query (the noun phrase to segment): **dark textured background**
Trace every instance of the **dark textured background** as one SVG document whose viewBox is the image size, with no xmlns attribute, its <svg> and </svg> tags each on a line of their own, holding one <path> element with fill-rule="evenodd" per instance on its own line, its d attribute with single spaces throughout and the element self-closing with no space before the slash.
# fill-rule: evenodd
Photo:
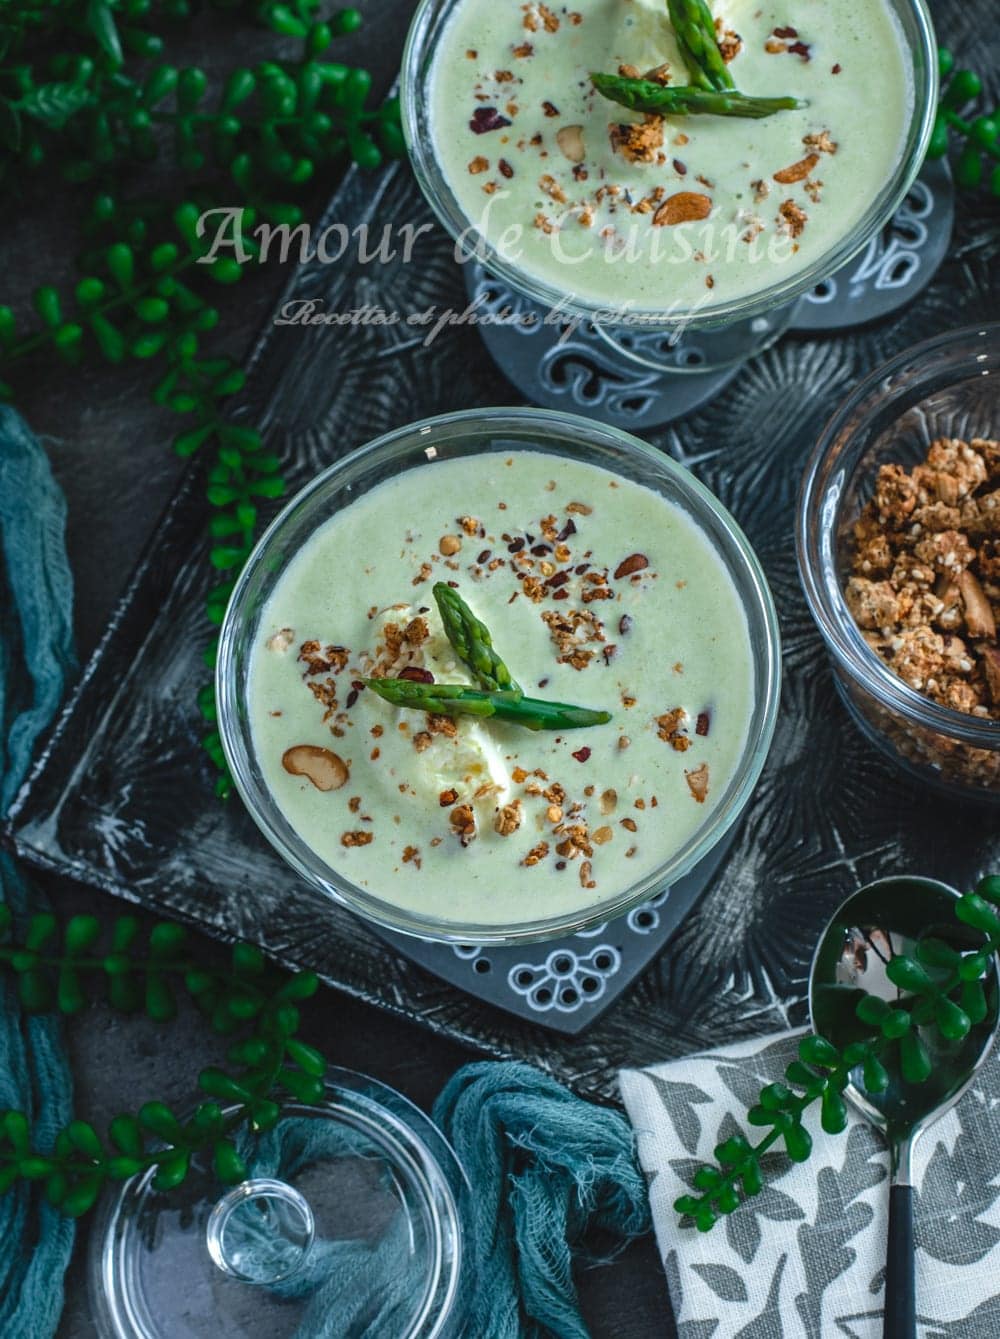
<svg viewBox="0 0 1000 1339">
<path fill-rule="evenodd" d="M 35 429 L 45 437 L 70 506 L 69 547 L 77 582 L 77 634 L 82 659 L 92 650 L 113 604 L 179 477 L 180 466 L 163 446 L 173 425 L 147 401 L 145 367 L 117 372 L 89 368 L 73 375 L 40 366 L 21 405 Z M 100 1122 L 155 1095 L 184 1105 L 191 1098 L 194 1070 L 216 1058 L 217 1047 L 189 1014 L 166 1031 L 144 1022 L 124 1021 L 97 1007 L 75 1022 L 70 1035 L 80 1114 Z M 367 1070 L 428 1106 L 450 1073 L 471 1054 L 391 1016 L 327 992 L 306 1011 L 306 1034 L 337 1063 Z M 581 1281 L 585 1310 L 596 1338 L 613 1335 L 640 1338 L 673 1334 L 663 1279 L 651 1242 L 639 1243 L 612 1267 L 588 1273 Z M 67 212 L 52 217 L 41 198 L 28 199 L 19 216 L 3 225 L 6 301 L 17 259 L 14 299 L 25 296 L 33 283 L 68 278 L 72 271 L 72 239 Z M 204 16 L 170 50 L 171 60 L 200 62 L 218 71 L 273 51 L 274 39 L 245 26 Z M 395 0 L 365 0 L 366 28 L 344 49 L 372 67 L 378 87 L 385 87 L 394 72 L 411 6 Z M 238 358 L 246 353 L 287 275 L 272 267 L 226 294 L 223 344 Z M 981 0 L 976 5 L 938 4 L 939 27 L 950 44 L 983 68 L 980 25 L 989 20 L 992 6 Z M 80 1239 L 61 1339 L 90 1339 L 93 1334 L 84 1281 L 84 1241 Z M 46 878 L 45 885 L 60 910 L 115 910 L 99 893 Z M 935 329 L 973 319 L 979 312 L 949 312 L 945 303 L 935 307 Z M 332 176 L 317 184 L 312 203 L 317 214 L 336 183 Z M 167 175 L 157 188 L 175 194 L 178 186 Z M 413 416 L 400 404 L 396 423 Z M 970 247 L 973 268 L 984 259 Z M 934 330 L 914 329 L 911 339 Z"/>
</svg>

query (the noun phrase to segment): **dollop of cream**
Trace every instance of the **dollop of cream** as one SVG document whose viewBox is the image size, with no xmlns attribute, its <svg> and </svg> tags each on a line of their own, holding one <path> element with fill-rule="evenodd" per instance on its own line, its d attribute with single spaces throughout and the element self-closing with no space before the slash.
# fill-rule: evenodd
<svg viewBox="0 0 1000 1339">
<path fill-rule="evenodd" d="M 426 804 L 431 815 L 441 812 L 441 795 L 454 790 L 458 795 L 451 803 L 469 803 L 475 807 L 480 834 L 494 836 L 492 820 L 495 809 L 509 799 L 512 781 L 508 768 L 487 726 L 472 717 L 455 717 L 456 734 L 432 733 L 430 743 L 421 751 L 412 746 L 412 738 L 427 727 L 422 713 L 397 708 L 369 692 L 366 705 L 373 718 L 383 723 L 386 735 L 397 731 L 400 718 L 409 724 L 408 741 L 403 757 L 406 765 L 390 777 L 394 788 L 405 782 L 418 799 Z M 405 627 L 418 616 L 426 621 L 430 635 L 419 647 L 406 653 L 405 663 L 430 671 L 436 683 L 456 683 L 474 686 L 473 676 L 457 657 L 443 630 L 435 608 L 423 613 L 415 606 L 400 604 L 381 610 L 372 621 L 371 664 L 377 664 L 385 648 L 387 624 Z"/>
</svg>

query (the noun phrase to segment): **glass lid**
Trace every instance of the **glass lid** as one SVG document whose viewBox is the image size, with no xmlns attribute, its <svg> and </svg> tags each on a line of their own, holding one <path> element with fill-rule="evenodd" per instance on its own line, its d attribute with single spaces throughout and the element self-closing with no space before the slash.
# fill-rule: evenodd
<svg viewBox="0 0 1000 1339">
<path fill-rule="evenodd" d="M 399 1094 L 366 1076 L 330 1069 L 325 1100 L 314 1106 L 291 1104 L 273 1130 L 240 1146 L 250 1177 L 235 1188 L 220 1185 L 207 1160 L 193 1162 L 188 1178 L 175 1190 L 161 1193 L 152 1189 L 153 1169 L 133 1177 L 109 1198 L 91 1239 L 91 1285 L 94 1310 L 104 1339 L 363 1339 L 448 1339 L 461 1333 L 463 1304 L 470 1291 L 460 1223 L 469 1186 L 454 1153 L 430 1119 Z"/>
</svg>

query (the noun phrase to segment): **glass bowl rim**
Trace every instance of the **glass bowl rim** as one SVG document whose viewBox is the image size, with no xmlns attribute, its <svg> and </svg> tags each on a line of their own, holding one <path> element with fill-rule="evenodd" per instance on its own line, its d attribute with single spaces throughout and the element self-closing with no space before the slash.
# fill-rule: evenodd
<svg viewBox="0 0 1000 1339">
<path fill-rule="evenodd" d="M 982 322 L 945 332 L 908 347 L 874 369 L 860 381 L 825 424 L 807 463 L 800 488 L 796 518 L 796 549 L 800 580 L 813 618 L 835 663 L 884 707 L 924 726 L 974 747 L 1000 750 L 1000 720 L 979 718 L 933 701 L 906 684 L 871 650 L 847 607 L 839 585 L 830 586 L 821 551 L 828 528 L 821 523 L 824 502 L 830 491 L 829 458 L 836 451 L 846 427 L 869 399 L 897 374 L 908 369 L 929 372 L 941 367 L 941 355 L 951 353 L 959 366 L 977 361 L 976 348 L 995 347 L 996 363 L 991 372 L 1000 377 L 1000 322 Z M 852 428 L 850 441 L 864 428 L 870 416 L 867 412 Z M 955 375 L 937 390 L 971 378 L 972 366 L 968 376 Z"/>
<path fill-rule="evenodd" d="M 776 608 L 764 571 L 746 536 L 723 504 L 689 471 L 670 456 L 622 430 L 575 414 L 523 406 L 491 406 L 450 412 L 410 422 L 382 434 L 329 465 L 289 499 L 258 540 L 233 589 L 222 624 L 215 675 L 218 726 L 226 759 L 241 800 L 268 842 L 305 881 L 342 906 L 375 925 L 424 940 L 456 944 L 509 945 L 550 941 L 623 915 L 657 891 L 677 881 L 717 845 L 744 810 L 765 763 L 776 725 L 781 685 L 781 641 Z M 616 896 L 598 904 L 540 920 L 480 925 L 427 918 L 360 888 L 313 852 L 283 817 L 266 788 L 253 778 L 248 733 L 238 725 L 235 650 L 244 625 L 243 602 L 252 582 L 293 513 L 319 493 L 380 457 L 390 459 L 416 447 L 420 437 L 445 428 L 469 429 L 466 454 L 477 434 L 536 430 L 537 448 L 544 454 L 547 435 L 563 446 L 590 433 L 636 464 L 647 463 L 666 473 L 690 511 L 692 521 L 704 531 L 706 518 L 720 525 L 732 550 L 721 555 L 734 581 L 746 581 L 748 629 L 759 634 L 763 648 L 755 659 L 755 696 L 750 736 L 721 800 L 701 828 L 668 860 Z M 287 837 L 266 813 L 270 804 L 287 830 Z"/>
<path fill-rule="evenodd" d="M 914 17 L 917 42 L 904 44 L 913 74 L 913 111 L 900 156 L 892 176 L 854 229 L 800 273 L 760 291 L 697 311 L 665 314 L 656 307 L 628 307 L 629 315 L 648 318 L 641 324 L 648 330 L 703 329 L 743 320 L 793 302 L 848 263 L 884 228 L 904 200 L 923 164 L 935 122 L 940 81 L 936 37 L 927 0 L 890 0 L 894 7 L 903 5 Z M 471 245 L 462 246 L 464 263 L 474 258 L 522 297 L 553 309 L 558 307 L 573 316 L 594 320 L 608 309 L 608 304 L 568 295 L 564 289 L 529 275 L 502 258 L 461 209 L 435 159 L 419 133 L 421 111 L 427 102 L 419 75 L 427 31 L 437 7 L 453 4 L 455 0 L 419 0 L 408 30 L 401 63 L 400 96 L 403 135 L 414 176 L 435 217 L 458 248 L 467 231 L 476 233 Z M 919 79 L 921 57 L 924 77 Z"/>
</svg>

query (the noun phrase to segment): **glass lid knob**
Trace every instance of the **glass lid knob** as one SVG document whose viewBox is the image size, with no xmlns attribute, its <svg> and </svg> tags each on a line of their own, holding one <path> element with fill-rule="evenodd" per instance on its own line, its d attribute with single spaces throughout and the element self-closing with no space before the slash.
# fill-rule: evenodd
<svg viewBox="0 0 1000 1339">
<path fill-rule="evenodd" d="M 279 1180 L 260 1178 L 246 1181 L 235 1187 L 214 1205 L 206 1225 L 206 1243 L 213 1262 L 225 1273 L 247 1283 L 273 1285 L 288 1279 L 299 1271 L 306 1262 L 315 1238 L 314 1216 L 308 1202 L 295 1188 Z"/>
</svg>

